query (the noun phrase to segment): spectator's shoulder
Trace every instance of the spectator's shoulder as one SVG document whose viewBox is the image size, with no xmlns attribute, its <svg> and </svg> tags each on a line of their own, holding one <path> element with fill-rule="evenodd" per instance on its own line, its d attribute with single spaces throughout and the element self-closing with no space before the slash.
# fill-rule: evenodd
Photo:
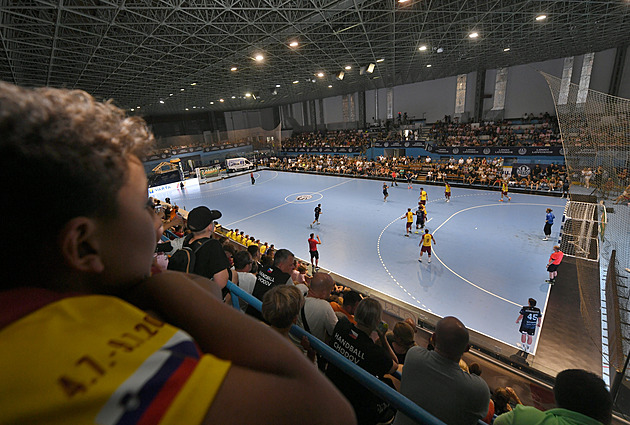
<svg viewBox="0 0 630 425">
<path fill-rule="evenodd" d="M 521 405 L 517 405 L 512 411 L 497 416 L 493 423 L 495 425 L 509 425 L 532 424 L 536 424 L 542 422 L 546 416 L 545 412 L 540 411 L 534 407 Z"/>
</svg>

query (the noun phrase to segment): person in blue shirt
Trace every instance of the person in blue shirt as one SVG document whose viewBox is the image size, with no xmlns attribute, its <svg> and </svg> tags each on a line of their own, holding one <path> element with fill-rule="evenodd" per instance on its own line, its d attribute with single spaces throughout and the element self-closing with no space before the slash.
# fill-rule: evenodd
<svg viewBox="0 0 630 425">
<path fill-rule="evenodd" d="M 543 241 L 548 241 L 551 235 L 551 230 L 555 217 L 555 216 L 552 212 L 552 208 L 547 208 L 546 211 L 546 217 L 544 229 L 545 239 L 544 237 Z"/>
</svg>

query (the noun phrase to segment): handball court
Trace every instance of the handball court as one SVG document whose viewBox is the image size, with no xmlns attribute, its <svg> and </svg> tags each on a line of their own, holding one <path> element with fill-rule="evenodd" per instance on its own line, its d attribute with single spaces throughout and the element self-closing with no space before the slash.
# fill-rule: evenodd
<svg viewBox="0 0 630 425">
<path fill-rule="evenodd" d="M 557 243 L 566 200 L 558 197 L 511 193 L 512 202 L 499 202 L 500 189 L 478 190 L 453 187 L 451 201 L 445 202 L 443 185 L 422 185 L 428 193 L 427 212 L 427 227 L 436 239 L 431 263 L 423 255 L 423 262 L 418 262 L 420 233 L 405 237 L 405 220 L 401 219 L 409 207 L 415 211 L 418 201 L 420 185 L 415 183 L 410 190 L 405 182 L 389 188 L 388 202 L 383 201 L 382 180 L 376 180 L 260 170 L 254 172 L 256 183 L 252 185 L 248 173 L 223 180 L 160 194 L 188 211 L 201 204 L 221 211 L 223 215 L 219 222 L 226 229 L 239 229 L 261 241 L 291 250 L 298 258 L 309 260 L 307 240 L 311 232 L 320 236 L 320 267 L 383 293 L 395 299 L 439 316 L 457 316 L 469 329 L 487 337 L 505 357 L 518 353 L 519 326 L 516 322 L 521 307 L 532 297 L 543 313 L 542 327 L 537 330 L 528 362 L 538 369 L 553 376 L 567 367 L 579 367 L 601 374 L 601 355 L 597 345 L 597 335 L 590 337 L 581 332 L 580 302 L 573 259 L 565 257 L 553 290 L 549 287 L 546 265 L 553 246 Z M 550 241 L 542 241 L 545 211 L 548 207 L 552 209 L 556 217 Z M 318 203 L 322 204 L 321 224 L 310 227 L 314 217 L 313 210 Z M 598 279 L 597 263 L 593 263 L 594 280 Z"/>
</svg>

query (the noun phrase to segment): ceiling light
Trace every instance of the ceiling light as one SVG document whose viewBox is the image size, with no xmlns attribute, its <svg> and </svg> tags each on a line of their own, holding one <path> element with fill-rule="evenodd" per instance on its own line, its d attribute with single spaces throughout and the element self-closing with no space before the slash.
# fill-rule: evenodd
<svg viewBox="0 0 630 425">
<path fill-rule="evenodd" d="M 445 50 L 441 47 L 440 47 L 439 48 L 438 47 L 436 51 L 437 53 L 441 53 Z"/>
<path fill-rule="evenodd" d="M 236 67 L 232 67 L 231 66 L 230 71 L 234 72 L 238 70 L 238 68 Z"/>
<path fill-rule="evenodd" d="M 165 102 L 162 100 L 159 101 L 160 104 L 164 104 Z"/>
<path fill-rule="evenodd" d="M 137 106 L 136 109 L 140 109 L 140 106 Z"/>
<path fill-rule="evenodd" d="M 322 78 L 324 77 L 324 73 L 322 72 L 320 72 L 316 74 L 318 76 L 316 77 Z"/>
<path fill-rule="evenodd" d="M 296 47 L 300 44 L 296 41 L 292 41 L 289 45 L 291 47 Z"/>
<path fill-rule="evenodd" d="M 222 98 L 219 100 L 222 104 L 224 101 L 224 99 Z"/>
<path fill-rule="evenodd" d="M 276 88 L 280 88 L 282 86 L 280 84 L 276 84 L 275 86 Z"/>
<path fill-rule="evenodd" d="M 427 46 L 425 45 L 423 45 L 419 47 L 420 52 L 421 51 L 425 51 L 427 50 Z"/>
<path fill-rule="evenodd" d="M 297 80 L 293 81 L 293 84 L 298 84 L 299 82 L 300 81 Z"/>
<path fill-rule="evenodd" d="M 173 96 L 173 93 L 170 93 L 169 96 Z"/>
<path fill-rule="evenodd" d="M 349 65 L 348 65 L 343 68 L 346 70 L 350 70 L 353 68 Z"/>
<path fill-rule="evenodd" d="M 191 86 L 196 86 L 197 84 L 198 83 L 195 82 L 191 83 Z"/>
<path fill-rule="evenodd" d="M 235 96 L 231 96 L 232 99 L 235 99 L 237 97 Z"/>
<path fill-rule="evenodd" d="M 343 80 L 344 76 L 345 75 L 343 71 L 341 71 L 336 75 L 336 79 L 340 81 Z"/>
<path fill-rule="evenodd" d="M 246 93 L 245 96 L 249 98 L 250 97 L 253 95 L 250 93 Z"/>
<path fill-rule="evenodd" d="M 507 47 L 502 50 L 505 52 L 507 52 L 511 50 L 509 49 L 511 48 Z"/>
<path fill-rule="evenodd" d="M 259 62 L 263 60 L 264 60 L 264 56 L 260 54 L 259 54 L 255 56 L 255 60 Z"/>
<path fill-rule="evenodd" d="M 541 15 L 536 16 L 535 20 L 537 21 L 541 21 L 546 19 L 548 17 L 544 14 L 539 14 Z"/>
<path fill-rule="evenodd" d="M 213 105 L 214 103 L 214 101 L 212 101 L 211 100 L 210 105 Z"/>
<path fill-rule="evenodd" d="M 189 111 L 189 108 L 185 108 L 186 111 Z"/>
<path fill-rule="evenodd" d="M 185 89 L 183 88 L 181 88 L 180 91 L 185 91 Z"/>
<path fill-rule="evenodd" d="M 198 107 L 194 106 L 193 105 L 193 109 L 196 109 Z"/>
<path fill-rule="evenodd" d="M 369 73 L 373 73 L 375 66 L 375 64 L 371 63 L 370 63 L 367 68 L 366 72 Z"/>
<path fill-rule="evenodd" d="M 426 67 L 429 68 L 433 65 L 430 64 L 427 64 Z"/>
<path fill-rule="evenodd" d="M 130 111 L 132 111 L 132 112 L 136 110 L 133 108 L 131 108 Z"/>
<path fill-rule="evenodd" d="M 385 61 L 385 59 L 383 58 L 381 58 L 376 61 L 377 63 L 381 63 Z"/>
<path fill-rule="evenodd" d="M 469 38 L 478 38 L 479 36 L 480 35 L 476 32 L 473 32 L 469 34 Z"/>
<path fill-rule="evenodd" d="M 332 85 L 328 85 L 328 88 L 332 88 L 333 86 Z"/>
<path fill-rule="evenodd" d="M 408 1 L 409 0 L 398 0 L 399 3 L 404 3 Z"/>
</svg>

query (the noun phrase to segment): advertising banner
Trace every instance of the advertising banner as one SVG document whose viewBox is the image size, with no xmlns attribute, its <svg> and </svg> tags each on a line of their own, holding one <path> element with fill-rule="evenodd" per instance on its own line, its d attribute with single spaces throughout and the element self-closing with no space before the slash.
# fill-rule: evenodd
<svg viewBox="0 0 630 425">
<path fill-rule="evenodd" d="M 464 146 L 451 147 L 447 146 L 437 146 L 428 144 L 426 150 L 432 153 L 443 155 L 477 155 L 500 156 L 561 156 L 565 154 L 561 146 L 554 146 L 540 147 L 532 146 L 522 147 L 516 146 L 512 147 L 490 146 L 474 146 L 470 147 Z"/>
</svg>

